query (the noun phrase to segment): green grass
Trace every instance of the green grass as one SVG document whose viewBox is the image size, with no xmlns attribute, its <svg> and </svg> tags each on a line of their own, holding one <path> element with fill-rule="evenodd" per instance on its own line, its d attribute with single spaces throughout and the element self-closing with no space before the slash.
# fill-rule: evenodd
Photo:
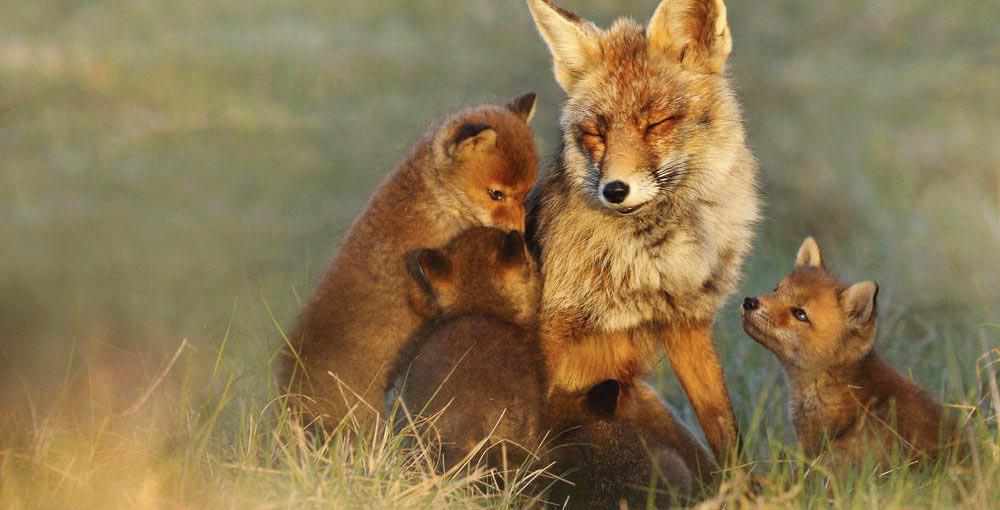
<svg viewBox="0 0 1000 510">
<path fill-rule="evenodd" d="M 309 443 L 278 412 L 269 364 L 281 342 L 276 324 L 287 327 L 336 248 L 337 240 L 379 180 L 434 118 L 460 106 L 535 91 L 541 95 L 536 127 L 544 154 L 554 151 L 560 94 L 551 76 L 549 58 L 520 0 L 453 2 L 425 0 L 72 2 L 0 3 L 0 444 L 0 506 L 9 508 L 466 507 L 522 505 L 513 495 L 488 491 L 496 483 L 480 472 L 432 478 L 399 436 L 381 436 L 356 449 Z M 767 210 L 743 289 L 748 295 L 768 289 L 786 271 L 803 236 L 816 235 L 834 269 L 848 279 L 877 278 L 883 290 L 880 348 L 891 361 L 950 404 L 973 403 L 983 383 L 976 370 L 978 357 L 999 345 L 1000 275 L 993 254 L 1000 251 L 1000 72 L 994 8 L 987 2 L 732 2 L 728 7 L 736 45 L 730 70 L 744 102 L 750 141 L 761 163 Z M 776 506 L 913 508 L 959 504 L 976 509 L 999 497 L 1000 455 L 994 429 L 978 423 L 979 464 L 838 480 L 824 488 L 822 474 L 793 475 L 779 459 L 790 439 L 779 367 L 771 355 L 743 335 L 729 306 L 716 327 L 731 388 L 760 475 L 776 482 L 765 498 Z M 564 0 L 563 4 L 605 25 L 621 13 L 646 19 L 656 0 Z M 693 417 L 668 369 L 657 373 L 657 385 L 690 424 Z M 184 338 L 188 344 L 159 385 L 152 386 Z M 138 412 L 121 415 L 139 401 Z"/>
</svg>

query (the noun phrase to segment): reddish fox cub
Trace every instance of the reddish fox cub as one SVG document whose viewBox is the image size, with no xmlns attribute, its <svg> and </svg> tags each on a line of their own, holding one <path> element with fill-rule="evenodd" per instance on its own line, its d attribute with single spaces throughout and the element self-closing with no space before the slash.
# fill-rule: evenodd
<svg viewBox="0 0 1000 510">
<path fill-rule="evenodd" d="M 515 467 L 535 456 L 539 467 L 555 462 L 551 469 L 573 484 L 555 482 L 550 496 L 571 508 L 611 508 L 622 498 L 645 505 L 651 483 L 664 498 L 692 496 L 715 467 L 712 457 L 681 424 L 648 411 L 663 405 L 647 385 L 628 386 L 609 380 L 583 391 L 546 396 L 546 371 L 537 336 L 537 312 L 540 280 L 520 234 L 488 228 L 473 228 L 462 233 L 441 249 L 418 249 L 407 256 L 407 265 L 413 278 L 410 287 L 411 303 L 427 320 L 404 349 L 392 374 L 408 411 L 416 417 L 433 417 L 433 429 L 440 443 L 441 468 L 449 469 L 466 460 L 499 469 Z"/>
<path fill-rule="evenodd" d="M 536 335 L 539 279 L 520 233 L 480 227 L 463 232 L 441 249 L 421 249 L 407 255 L 407 266 L 413 279 L 410 285 L 411 304 L 427 321 L 413 336 L 397 362 L 391 378 L 400 388 L 401 398 L 411 415 L 428 417 L 440 413 L 434 420 L 434 429 L 440 438 L 441 456 L 445 470 L 455 466 L 472 454 L 477 457 L 484 453 L 488 465 L 500 468 L 504 458 L 516 466 L 539 448 L 543 435 L 544 369 Z M 468 458 L 474 465 L 478 458 Z"/>
<path fill-rule="evenodd" d="M 363 427 L 381 412 L 388 371 L 404 342 L 422 323 L 407 303 L 404 254 L 421 247 L 443 245 L 460 232 L 477 224 L 524 230 L 524 198 L 536 180 L 538 167 L 532 131 L 528 125 L 534 110 L 535 94 L 527 94 L 504 106 L 486 105 L 464 110 L 444 120 L 413 147 L 409 156 L 375 191 L 365 210 L 350 228 L 336 256 L 310 302 L 306 306 L 290 339 L 294 351 L 283 360 L 282 375 L 292 402 L 310 418 L 328 426 L 337 424 L 354 408 L 354 417 Z"/>
<path fill-rule="evenodd" d="M 846 286 L 825 269 L 819 246 L 810 236 L 803 243 L 796 258 L 794 271 L 782 280 L 771 294 L 745 298 L 743 305 L 743 326 L 748 335 L 775 354 L 783 365 L 790 388 L 789 414 L 805 454 L 815 457 L 821 454 L 828 443 L 834 465 L 858 464 L 867 454 L 885 466 L 897 453 L 904 459 L 928 458 L 940 452 L 948 435 L 957 430 L 950 421 L 943 418 L 942 407 L 918 386 L 902 376 L 878 356 L 872 347 L 875 341 L 878 285 L 871 280 Z"/>
</svg>

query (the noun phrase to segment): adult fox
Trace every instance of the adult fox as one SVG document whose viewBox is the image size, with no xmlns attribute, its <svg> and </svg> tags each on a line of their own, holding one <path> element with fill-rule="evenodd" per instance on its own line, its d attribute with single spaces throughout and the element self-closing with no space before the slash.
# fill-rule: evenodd
<svg viewBox="0 0 1000 510">
<path fill-rule="evenodd" d="M 720 364 L 711 336 L 714 315 L 740 282 L 742 261 L 749 250 L 758 216 L 757 165 L 745 141 L 740 108 L 723 70 L 732 45 L 723 0 L 663 0 L 647 26 L 622 18 L 605 31 L 546 0 L 527 0 L 539 32 L 553 54 L 555 78 L 568 96 L 561 116 L 562 150 L 548 173 L 529 197 L 529 232 L 544 273 L 541 322 L 542 346 L 550 376 L 549 392 L 577 392 L 608 379 L 630 382 L 648 372 L 656 358 L 656 346 L 663 342 L 671 364 L 694 409 L 707 440 L 719 461 L 725 461 L 737 445 L 739 433 Z"/>
</svg>

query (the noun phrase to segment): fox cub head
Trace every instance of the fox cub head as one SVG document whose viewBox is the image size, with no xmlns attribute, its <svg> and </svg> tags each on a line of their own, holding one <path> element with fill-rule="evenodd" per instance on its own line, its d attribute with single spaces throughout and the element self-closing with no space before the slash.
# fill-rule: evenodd
<svg viewBox="0 0 1000 510">
<path fill-rule="evenodd" d="M 487 105 L 465 110 L 448 119 L 434 134 L 433 155 L 436 172 L 435 192 L 440 193 L 458 210 L 473 217 L 477 224 L 513 230 L 523 231 L 525 218 L 524 199 L 537 178 L 538 162 L 533 134 L 528 124 L 535 112 L 535 94 L 529 93 L 515 99 L 505 106 Z"/>
<path fill-rule="evenodd" d="M 743 329 L 755 340 L 776 354 L 785 366 L 805 371 L 822 370 L 851 364 L 862 359 L 871 352 L 875 337 L 878 287 L 875 282 L 867 281 L 845 286 L 825 269 L 819 246 L 810 236 L 802 243 L 796 258 L 794 271 L 783 279 L 772 293 L 745 299 L 743 305 Z"/>
<path fill-rule="evenodd" d="M 407 254 L 407 268 L 413 280 L 409 295 L 411 304 L 417 313 L 428 319 L 444 315 L 487 314 L 527 327 L 536 320 L 539 303 L 540 280 L 521 234 L 516 231 L 507 232 L 493 228 L 475 227 L 462 232 L 441 249 L 420 249 Z"/>
<path fill-rule="evenodd" d="M 571 181 L 588 200 L 621 215 L 629 215 L 650 203 L 692 199 L 699 189 L 711 189 L 724 179 L 745 145 L 739 105 L 723 73 L 732 44 L 723 0 L 663 0 L 645 27 L 631 19 L 621 19 L 605 30 L 554 5 L 551 0 L 527 0 L 539 32 L 553 55 L 555 77 L 568 96 L 561 121 L 564 145 L 563 160 Z"/>
</svg>

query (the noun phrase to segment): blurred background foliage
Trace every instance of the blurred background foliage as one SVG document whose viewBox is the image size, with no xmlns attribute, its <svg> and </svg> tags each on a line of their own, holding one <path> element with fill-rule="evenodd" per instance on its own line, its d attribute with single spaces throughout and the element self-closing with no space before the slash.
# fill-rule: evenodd
<svg viewBox="0 0 1000 510">
<path fill-rule="evenodd" d="M 8 411 L 38 404 L 91 363 L 111 365 L 114 394 L 135 395 L 152 374 L 185 337 L 208 367 L 225 341 L 225 364 L 238 373 L 241 393 L 262 398 L 269 390 L 269 362 L 281 344 L 277 324 L 288 327 L 336 249 L 337 241 L 374 187 L 433 119 L 462 106 L 537 91 L 541 97 L 534 127 L 547 160 L 556 148 L 560 94 L 550 72 L 550 59 L 521 0 L 285 0 L 9 1 L 0 5 L 0 400 Z M 882 285 L 882 347 L 893 361 L 947 399 L 969 391 L 976 358 L 996 332 L 984 325 L 1000 322 L 1000 143 L 1000 47 L 994 2 L 731 0 L 728 13 L 735 40 L 730 72 L 744 104 L 750 141 L 760 162 L 767 208 L 743 290 L 747 295 L 767 291 L 788 270 L 802 237 L 816 235 L 832 267 L 847 279 L 877 279 Z M 740 331 L 731 305 L 719 320 L 718 337 L 739 411 L 745 418 L 762 392 L 779 387 L 778 364 Z M 620 14 L 648 20 L 657 0 L 563 0 L 560 4 L 604 26 Z M 688 407 L 665 369 L 660 379 L 666 396 L 683 410 Z M 780 397 L 764 404 L 778 410 Z"/>
</svg>

